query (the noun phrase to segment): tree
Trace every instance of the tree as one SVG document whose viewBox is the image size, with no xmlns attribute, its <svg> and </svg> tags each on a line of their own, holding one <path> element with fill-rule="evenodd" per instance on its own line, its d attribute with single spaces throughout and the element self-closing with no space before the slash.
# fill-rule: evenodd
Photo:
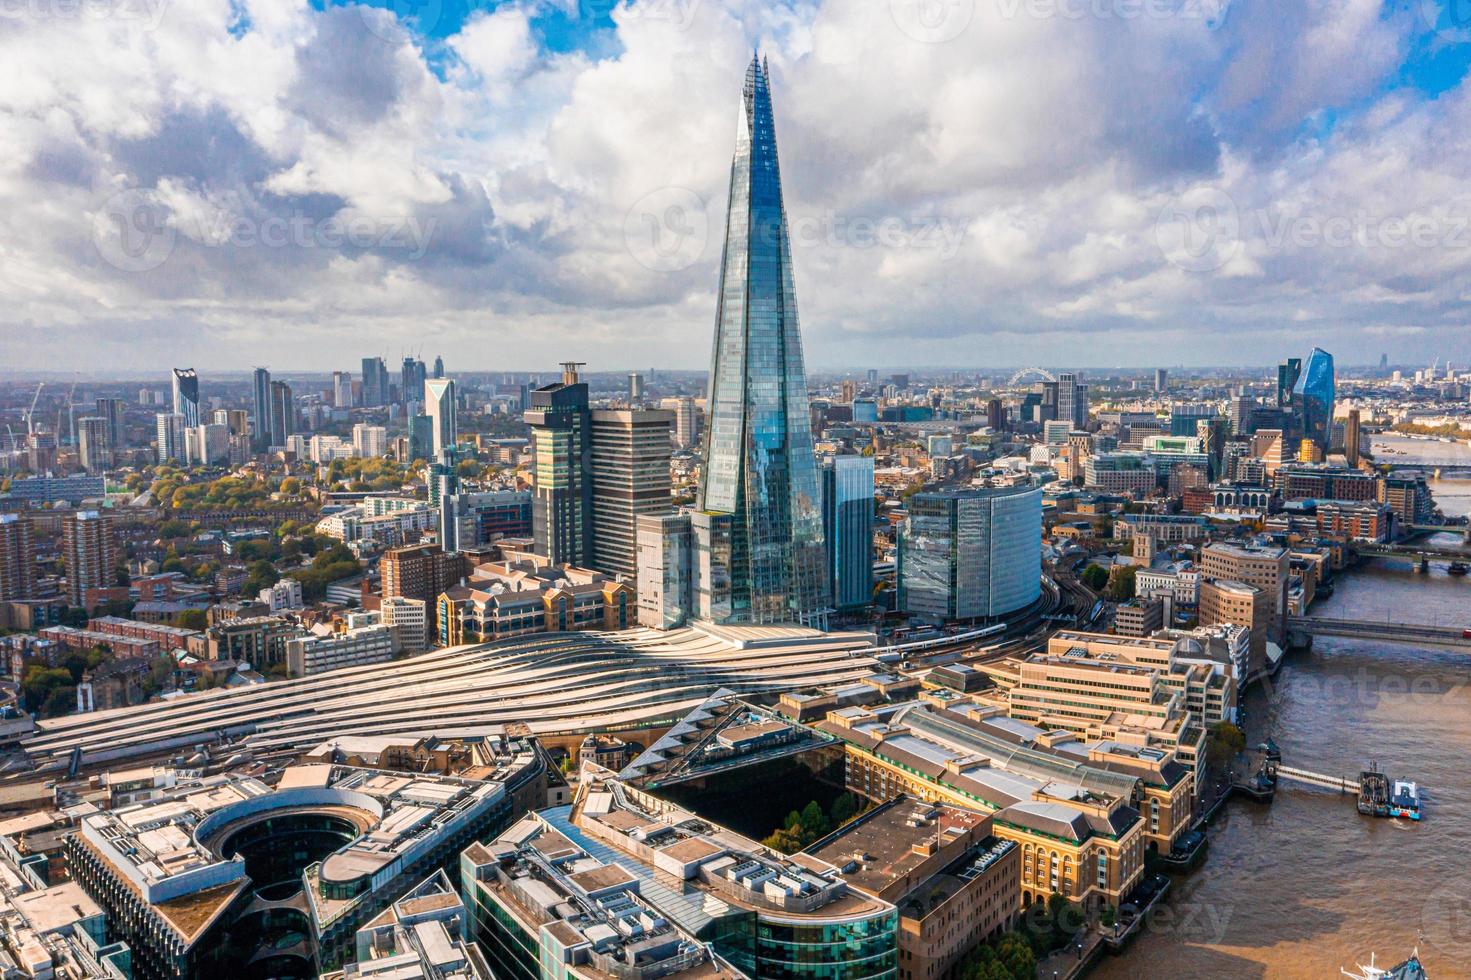
<svg viewBox="0 0 1471 980">
<path fill-rule="evenodd" d="M 76 707 L 76 687 L 67 685 L 58 687 L 52 690 L 41 707 L 41 713 L 44 717 L 52 718 L 71 713 Z"/>
<path fill-rule="evenodd" d="M 289 496 L 294 496 L 300 494 L 302 489 L 301 481 L 295 477 L 288 477 L 280 483 L 280 492 Z"/>
<path fill-rule="evenodd" d="M 1227 721 L 1220 721 L 1211 726 L 1208 732 L 1206 750 L 1207 761 L 1211 768 L 1219 770 L 1223 769 L 1245 748 L 1245 737 L 1243 732 L 1235 725 Z"/>
<path fill-rule="evenodd" d="M 845 792 L 834 801 L 830 812 L 832 825 L 836 827 L 840 826 L 851 820 L 858 810 L 856 798 L 851 793 Z"/>
<path fill-rule="evenodd" d="M 1080 580 L 1083 585 L 1096 592 L 1105 587 L 1109 580 L 1109 572 L 1101 566 L 1089 564 L 1080 575 Z"/>
<path fill-rule="evenodd" d="M 1109 576 L 1105 596 L 1112 601 L 1126 601 L 1134 597 L 1136 590 L 1136 581 L 1137 569 L 1133 566 L 1122 566 L 1114 569 L 1113 573 Z"/>
<path fill-rule="evenodd" d="M 820 805 L 815 800 L 809 802 L 802 812 L 801 817 L 801 824 L 804 831 L 814 841 L 826 835 L 828 831 L 828 821 Z"/>
<path fill-rule="evenodd" d="M 177 614 L 172 621 L 172 625 L 178 628 L 199 631 L 204 631 L 208 626 L 208 618 L 206 612 L 200 609 L 187 609 Z"/>
</svg>

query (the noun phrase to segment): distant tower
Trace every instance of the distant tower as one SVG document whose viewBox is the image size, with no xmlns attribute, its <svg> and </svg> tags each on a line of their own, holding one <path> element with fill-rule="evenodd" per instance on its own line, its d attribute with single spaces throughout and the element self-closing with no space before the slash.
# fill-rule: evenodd
<svg viewBox="0 0 1471 980">
<path fill-rule="evenodd" d="M 272 444 L 270 419 L 271 391 L 271 378 L 268 369 L 259 366 L 253 372 L 253 399 L 251 420 L 253 428 L 252 448 L 256 453 L 266 452 Z"/>
<path fill-rule="evenodd" d="M 433 421 L 432 425 L 433 439 L 432 448 L 436 461 L 446 449 L 452 449 L 457 441 L 456 393 L 454 380 L 441 378 L 437 373 L 435 378 L 426 382 L 426 401 L 425 412 Z"/>
<path fill-rule="evenodd" d="M 444 376 L 444 365 L 442 356 L 436 356 L 433 367 L 433 379 L 442 379 Z"/>
<path fill-rule="evenodd" d="M 200 422 L 200 407 L 198 377 L 194 369 L 177 369 L 173 369 L 173 412 L 183 416 L 185 428 L 197 426 Z"/>
<path fill-rule="evenodd" d="M 638 372 L 631 372 L 629 375 L 629 399 L 631 404 L 636 406 L 641 402 L 644 396 L 644 377 Z"/>
</svg>

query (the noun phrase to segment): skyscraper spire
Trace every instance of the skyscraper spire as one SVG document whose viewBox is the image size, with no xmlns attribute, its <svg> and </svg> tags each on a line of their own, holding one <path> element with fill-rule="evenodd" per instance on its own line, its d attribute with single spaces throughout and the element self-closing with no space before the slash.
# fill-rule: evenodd
<svg viewBox="0 0 1471 980">
<path fill-rule="evenodd" d="M 829 605 L 818 486 L 790 254 L 766 64 L 755 53 L 747 70 L 731 176 L 708 401 L 711 428 L 705 445 L 699 509 L 715 518 L 718 532 L 728 527 L 729 541 L 712 552 L 728 558 L 728 566 L 707 575 L 701 587 L 705 616 L 736 623 L 822 622 Z"/>
</svg>

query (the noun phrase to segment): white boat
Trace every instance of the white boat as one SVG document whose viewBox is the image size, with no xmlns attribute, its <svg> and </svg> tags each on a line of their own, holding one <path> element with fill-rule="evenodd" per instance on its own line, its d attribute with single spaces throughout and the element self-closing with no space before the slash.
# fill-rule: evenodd
<svg viewBox="0 0 1471 980">
<path fill-rule="evenodd" d="M 1340 974 L 1353 980 L 1428 980 L 1428 977 L 1418 958 L 1418 948 L 1409 959 L 1392 968 L 1378 968 L 1374 956 L 1371 952 L 1371 961 L 1369 965 L 1358 964 L 1357 968 L 1359 972 L 1354 973 L 1342 968 Z"/>
</svg>

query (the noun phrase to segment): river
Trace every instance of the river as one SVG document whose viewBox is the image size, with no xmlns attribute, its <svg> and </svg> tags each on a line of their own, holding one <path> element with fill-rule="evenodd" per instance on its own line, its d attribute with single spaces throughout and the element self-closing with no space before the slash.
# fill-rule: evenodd
<svg viewBox="0 0 1471 980">
<path fill-rule="evenodd" d="M 1332 978 L 1376 952 L 1381 966 L 1396 963 L 1417 945 L 1431 980 L 1471 977 L 1471 781 L 1466 762 L 1471 745 L 1471 655 L 1453 650 L 1320 638 L 1309 653 L 1293 654 L 1273 684 L 1254 688 L 1246 699 L 1249 738 L 1276 737 L 1288 766 L 1353 776 L 1371 759 L 1392 776 L 1419 781 L 1425 801 L 1425 819 L 1418 824 L 1359 816 L 1350 797 L 1282 784 L 1271 807 L 1233 800 L 1214 821 L 1208 861 L 1192 875 L 1175 878 L 1172 893 L 1124 956 L 1102 960 L 1092 976 L 1117 980 L 1145 977 Z M 1471 624 L 1471 579 L 1452 579 L 1441 568 L 1422 576 L 1403 563 L 1373 562 L 1337 578 L 1335 595 L 1314 605 L 1314 614 L 1344 618 L 1384 618 L 1438 624 Z M 1441 480 L 1432 485 L 1437 501 L 1447 514 L 1471 513 L 1471 480 Z M 1471 447 L 1393 439 L 1397 449 L 1471 458 Z"/>
</svg>

